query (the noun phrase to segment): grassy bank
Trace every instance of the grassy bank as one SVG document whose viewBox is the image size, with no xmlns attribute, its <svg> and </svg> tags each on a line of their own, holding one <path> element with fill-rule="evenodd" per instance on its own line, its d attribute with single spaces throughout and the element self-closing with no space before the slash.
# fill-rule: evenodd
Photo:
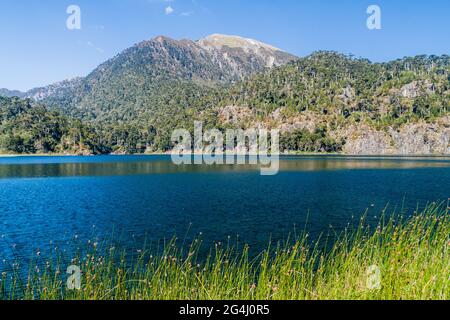
<svg viewBox="0 0 450 320">
<path fill-rule="evenodd" d="M 250 259 L 247 248 L 237 254 L 230 246 L 217 244 L 206 261 L 199 262 L 197 255 L 200 241 L 193 242 L 188 252 L 177 249 L 174 244 L 168 245 L 163 254 L 154 257 L 144 250 L 133 259 L 133 268 L 128 265 L 129 258 L 118 254 L 118 249 L 110 247 L 106 256 L 94 247 L 89 254 L 73 259 L 70 263 L 81 266 L 81 290 L 68 290 L 66 286 L 66 264 L 56 261 L 49 261 L 31 266 L 28 278 L 23 280 L 16 274 L 3 273 L 0 283 L 0 299 L 217 299 L 416 299 L 450 299 L 450 261 L 449 250 L 450 218 L 447 206 L 432 205 L 421 213 L 407 219 L 399 217 L 387 219 L 382 218 L 377 228 L 369 228 L 363 220 L 358 228 L 348 230 L 337 236 L 332 244 L 311 245 L 306 233 L 297 242 L 269 248 L 254 259 Z"/>
</svg>

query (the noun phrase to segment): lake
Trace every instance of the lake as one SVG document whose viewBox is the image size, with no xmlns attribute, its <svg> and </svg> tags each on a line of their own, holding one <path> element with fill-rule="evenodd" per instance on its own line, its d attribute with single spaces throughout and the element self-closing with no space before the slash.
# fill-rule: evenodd
<svg viewBox="0 0 450 320">
<path fill-rule="evenodd" d="M 322 233 L 340 231 L 349 224 L 355 224 L 366 211 L 370 221 L 377 221 L 384 207 L 408 214 L 432 201 L 446 201 L 450 196 L 450 158 L 401 158 L 379 157 L 311 156 L 282 157 L 279 175 L 262 177 L 256 166 L 175 166 L 169 156 L 105 156 L 98 157 L 0 157 L 0 252 L 2 260 L 14 258 L 29 259 L 36 250 L 44 252 L 56 247 L 69 248 L 91 241 L 101 241 L 105 239 L 119 240 L 130 248 L 141 248 L 145 243 L 176 237 L 189 241 L 200 236 L 206 243 L 227 242 L 229 237 L 241 243 L 248 243 L 254 252 L 266 247 L 270 240 L 279 241 L 306 228 L 313 238 Z"/>
</svg>

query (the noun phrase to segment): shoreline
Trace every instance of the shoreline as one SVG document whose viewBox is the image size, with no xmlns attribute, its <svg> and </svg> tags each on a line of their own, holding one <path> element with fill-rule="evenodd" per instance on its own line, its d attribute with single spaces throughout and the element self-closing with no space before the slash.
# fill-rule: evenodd
<svg viewBox="0 0 450 320">
<path fill-rule="evenodd" d="M 450 154 L 430 154 L 426 155 L 422 154 L 411 154 L 407 155 L 403 154 L 353 154 L 337 153 L 291 152 L 286 152 L 278 154 L 280 157 L 299 156 L 331 156 L 336 156 L 354 158 L 425 158 L 450 158 Z M 3 158 L 38 157 L 76 157 L 80 158 L 85 157 L 104 157 L 108 156 L 121 157 L 134 156 L 138 157 L 153 156 L 170 156 L 171 152 L 153 152 L 155 153 L 133 154 L 113 154 L 91 155 L 67 154 L 54 153 L 38 154 L 0 154 L 0 159 Z M 191 156 L 210 155 L 205 153 L 192 153 Z M 253 154 L 237 154 L 233 156 L 256 156 Z M 223 156 L 227 156 L 224 153 Z"/>
</svg>

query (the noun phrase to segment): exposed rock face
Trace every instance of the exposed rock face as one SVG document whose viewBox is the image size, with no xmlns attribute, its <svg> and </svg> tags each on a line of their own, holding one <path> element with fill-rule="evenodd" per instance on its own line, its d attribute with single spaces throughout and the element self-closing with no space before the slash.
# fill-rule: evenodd
<svg viewBox="0 0 450 320">
<path fill-rule="evenodd" d="M 197 42 L 198 45 L 209 52 L 213 56 L 213 60 L 222 68 L 225 66 L 231 67 L 233 75 L 246 75 L 260 71 L 265 68 L 270 68 L 282 65 L 298 58 L 277 48 L 252 39 L 248 39 L 236 36 L 231 36 L 218 34 L 214 34 Z"/>
<path fill-rule="evenodd" d="M 77 86 L 81 84 L 82 78 L 75 78 L 66 80 L 50 85 L 46 87 L 36 88 L 29 91 L 24 94 L 24 97 L 32 99 L 36 101 L 40 101 L 52 96 L 62 97 L 73 89 Z"/>
<path fill-rule="evenodd" d="M 422 121 L 421 123 L 406 125 L 398 133 L 391 129 L 390 132 L 395 145 L 395 148 L 398 154 L 405 155 L 417 154 L 420 155 L 445 154 L 450 154 L 450 129 L 445 127 L 442 123 L 432 123 L 428 124 Z M 447 116 L 446 120 L 448 125 L 450 119 Z"/>
<path fill-rule="evenodd" d="M 339 96 L 339 98 L 341 98 L 343 102 L 347 104 L 352 101 L 355 97 L 355 90 L 350 86 L 348 86 L 344 88 L 342 95 Z"/>
<path fill-rule="evenodd" d="M 364 126 L 353 130 L 353 132 L 347 136 L 347 142 L 344 148 L 344 152 L 348 154 L 365 155 L 450 155 L 450 117 L 445 117 L 434 123 L 422 122 L 404 125 L 398 130 L 389 127 L 388 132 L 374 130 Z"/>
<path fill-rule="evenodd" d="M 318 125 L 320 121 L 316 116 L 312 113 L 305 112 L 305 113 L 284 119 L 283 121 L 279 122 L 279 127 L 282 132 L 293 132 L 293 131 L 305 129 L 311 132 L 313 132 Z"/>
<path fill-rule="evenodd" d="M 393 146 L 389 135 L 384 132 L 377 131 L 372 129 L 367 126 L 356 128 L 358 127 L 352 127 L 348 130 L 341 131 L 338 135 L 346 137 L 346 143 L 343 150 L 344 153 L 354 155 L 382 155 L 391 154 L 395 153 L 395 149 Z"/>
<path fill-rule="evenodd" d="M 219 119 L 222 123 L 231 125 L 235 126 L 239 126 L 252 119 L 254 115 L 253 111 L 249 107 L 231 106 L 227 106 L 220 109 L 219 112 Z"/>
<path fill-rule="evenodd" d="M 417 82 L 419 81 L 414 81 L 410 83 L 403 86 L 400 90 L 401 96 L 405 98 L 413 99 L 419 97 L 423 95 L 430 94 L 434 92 L 434 87 L 432 83 L 427 81 Z"/>
<path fill-rule="evenodd" d="M 342 151 L 346 154 L 357 155 L 450 155 L 450 115 L 429 123 L 424 121 L 403 125 L 398 131 L 391 127 L 384 131 L 379 131 L 365 124 L 361 123 L 335 129 L 329 128 L 329 135 L 337 140 L 346 141 Z M 245 128 L 278 128 L 283 133 L 289 133 L 298 130 L 306 130 L 313 132 L 320 125 L 330 125 L 330 119 L 313 112 L 306 112 L 293 116 L 285 116 L 283 107 L 276 110 L 262 122 L 256 121 L 254 112 L 250 107 L 234 106 L 226 106 L 219 111 L 219 119 L 222 123 Z"/>
</svg>

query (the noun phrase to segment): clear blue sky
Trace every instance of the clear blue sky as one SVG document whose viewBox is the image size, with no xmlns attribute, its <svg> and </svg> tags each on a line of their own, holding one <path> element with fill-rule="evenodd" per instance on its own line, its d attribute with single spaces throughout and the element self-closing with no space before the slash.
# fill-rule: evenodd
<svg viewBox="0 0 450 320">
<path fill-rule="evenodd" d="M 233 34 L 253 38 L 270 44 L 300 56 L 304 56 L 316 50 L 334 50 L 344 53 L 349 53 L 376 61 L 385 61 L 417 54 L 450 54 L 450 0 L 430 0 L 426 1 L 410 0 L 151 0 L 2 0 L 0 4 L 0 88 L 27 90 L 33 87 L 45 85 L 71 77 L 86 75 L 98 65 L 133 44 L 160 34 L 175 38 L 199 39 L 213 33 Z M 367 7 L 372 4 L 380 5 L 382 15 L 382 30 L 370 30 L 366 27 Z M 81 8 L 81 30 L 70 31 L 66 28 L 67 6 L 75 4 Z"/>
</svg>

